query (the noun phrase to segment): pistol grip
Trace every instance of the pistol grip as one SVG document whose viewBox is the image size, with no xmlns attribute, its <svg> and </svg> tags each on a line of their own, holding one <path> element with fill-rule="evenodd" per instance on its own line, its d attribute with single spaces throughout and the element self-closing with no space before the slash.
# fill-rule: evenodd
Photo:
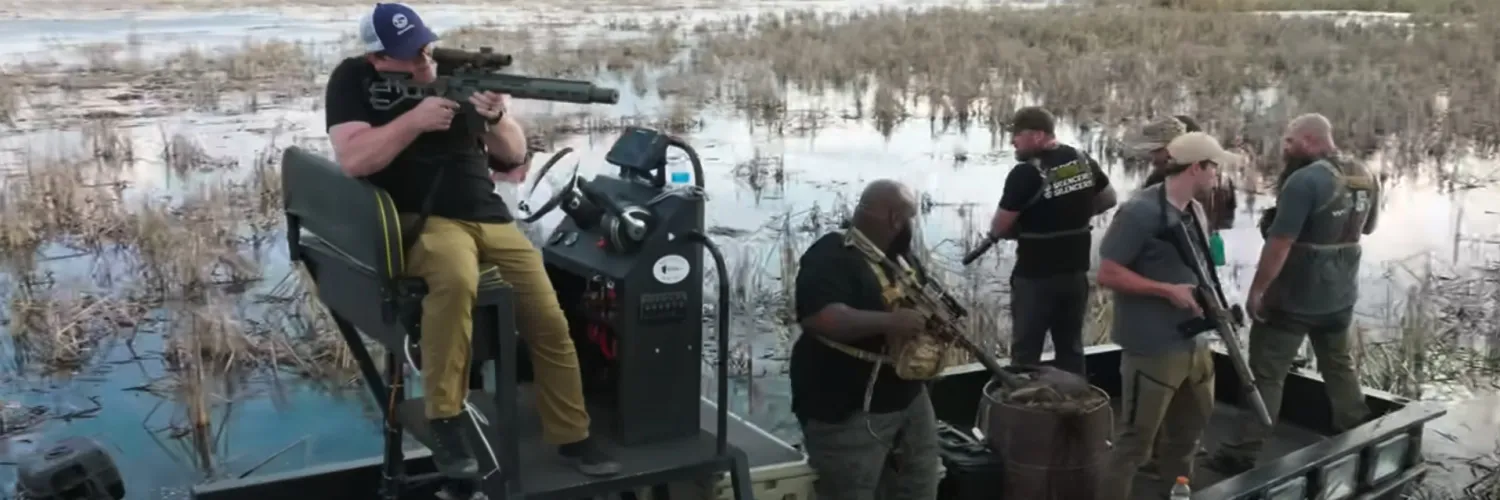
<svg viewBox="0 0 1500 500">
<path fill-rule="evenodd" d="M 460 102 L 460 112 L 469 132 L 476 135 L 486 132 L 487 126 L 484 116 L 480 115 L 474 105 L 466 100 Z"/>
</svg>

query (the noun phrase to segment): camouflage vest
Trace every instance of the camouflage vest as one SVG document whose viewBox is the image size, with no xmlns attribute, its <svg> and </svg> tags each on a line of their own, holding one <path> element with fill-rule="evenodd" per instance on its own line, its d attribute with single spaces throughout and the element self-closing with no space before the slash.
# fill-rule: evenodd
<svg viewBox="0 0 1500 500">
<path fill-rule="evenodd" d="M 822 336 L 815 336 L 824 344 L 846 354 L 874 364 L 876 375 L 881 365 L 891 364 L 898 377 L 908 380 L 929 380 L 939 377 L 946 366 L 945 361 L 950 358 L 949 351 L 954 349 L 951 342 L 945 342 L 934 335 L 921 335 L 901 340 L 887 339 L 884 354 L 878 354 L 834 341 Z M 844 231 L 844 246 L 857 248 L 866 258 L 882 290 L 882 298 L 887 310 L 902 306 L 908 302 L 908 292 L 902 285 L 900 279 L 891 280 L 887 273 L 906 273 L 911 277 L 917 277 L 918 272 L 906 263 L 905 259 L 898 257 L 892 260 L 901 268 L 887 270 L 885 252 L 852 226 Z"/>
<path fill-rule="evenodd" d="M 1268 292 L 1268 306 L 1298 314 L 1322 314 L 1336 312 L 1353 305 L 1357 299 L 1357 282 L 1362 251 L 1360 243 L 1364 227 L 1374 211 L 1379 187 L 1377 179 L 1359 162 L 1342 156 L 1336 156 L 1319 160 L 1305 168 L 1322 168 L 1333 177 L 1332 197 L 1313 210 L 1289 252 L 1284 268 Z"/>
</svg>

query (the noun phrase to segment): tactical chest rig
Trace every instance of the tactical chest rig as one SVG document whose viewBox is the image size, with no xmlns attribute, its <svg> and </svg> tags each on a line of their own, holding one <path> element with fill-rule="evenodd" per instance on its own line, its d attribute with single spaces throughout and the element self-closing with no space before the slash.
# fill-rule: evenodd
<svg viewBox="0 0 1500 500">
<path fill-rule="evenodd" d="M 1088 154 L 1079 149 L 1077 160 L 1051 168 L 1044 166 L 1039 158 L 1033 157 L 1025 160 L 1024 164 L 1035 170 L 1040 179 L 1040 185 L 1035 193 L 1023 204 L 1017 213 L 1024 213 L 1041 202 L 1082 189 L 1091 189 L 1098 181 L 1092 178 L 1092 167 L 1093 161 Z M 1043 232 L 1029 231 L 1021 231 L 1022 222 L 1018 219 L 1006 234 L 989 236 L 973 249 L 966 253 L 961 262 L 965 267 L 976 260 L 1002 239 L 1029 240 L 1045 240 L 1080 235 L 1090 234 L 1092 230 L 1091 224 L 1087 222 L 1078 227 Z M 1085 175 L 1089 176 L 1087 182 L 1072 180 Z"/>
<path fill-rule="evenodd" d="M 1358 245 L 1374 202 L 1374 194 L 1378 189 L 1378 182 L 1362 164 L 1341 155 L 1337 155 L 1314 162 L 1310 167 L 1322 168 L 1331 174 L 1335 184 L 1332 196 L 1311 213 L 1314 218 L 1323 218 L 1332 225 L 1341 228 L 1330 238 L 1304 234 L 1293 246 L 1308 250 L 1335 250 Z"/>
<path fill-rule="evenodd" d="M 1022 212 L 1044 201 L 1085 189 L 1091 190 L 1098 180 L 1092 178 L 1092 159 L 1080 149 L 1077 159 L 1071 162 L 1051 168 L 1044 166 L 1038 158 L 1031 158 L 1025 163 L 1035 169 L 1042 182 L 1035 194 L 1023 205 Z M 1081 227 L 1045 232 L 1020 231 L 1019 227 L 1012 230 L 1016 239 L 1037 240 L 1045 240 L 1091 233 L 1092 228 L 1086 221 Z M 1087 181 L 1076 180 L 1083 176 L 1089 176 Z"/>
<path fill-rule="evenodd" d="M 874 364 L 866 396 L 867 405 L 880 368 L 887 364 L 893 366 L 897 376 L 907 380 L 929 380 L 937 378 L 946 367 L 946 360 L 953 357 L 949 354 L 957 348 L 953 340 L 931 333 L 908 338 L 887 338 L 884 353 L 875 353 L 833 341 L 823 336 L 815 336 L 824 344 L 846 354 Z M 919 299 L 922 291 L 910 289 L 923 277 L 903 258 L 889 259 L 882 250 L 856 229 L 850 228 L 843 233 L 845 246 L 857 248 L 870 266 L 882 289 L 882 299 L 888 309 L 902 307 L 913 308 L 932 316 Z"/>
<path fill-rule="evenodd" d="M 1303 168 L 1320 168 L 1330 173 L 1334 180 L 1334 189 L 1331 197 L 1312 211 L 1310 216 L 1341 228 L 1333 236 L 1321 235 L 1310 232 L 1307 224 L 1292 247 L 1305 251 L 1335 250 L 1354 247 L 1358 244 L 1374 202 L 1373 194 L 1379 190 L 1379 183 L 1363 164 L 1341 155 L 1334 155 L 1320 159 Z M 1270 227 L 1276 216 L 1277 210 L 1273 207 L 1264 211 L 1258 225 L 1263 238 L 1268 236 Z M 1284 173 L 1280 183 L 1284 185 L 1292 172 Z"/>
</svg>

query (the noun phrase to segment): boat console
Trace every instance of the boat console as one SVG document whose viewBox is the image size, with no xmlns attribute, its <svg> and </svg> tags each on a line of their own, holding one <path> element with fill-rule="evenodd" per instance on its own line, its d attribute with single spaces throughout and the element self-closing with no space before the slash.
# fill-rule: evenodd
<svg viewBox="0 0 1500 500">
<path fill-rule="evenodd" d="M 421 280 L 405 276 L 404 235 L 415 217 L 398 212 L 388 193 L 362 180 L 347 178 L 333 161 L 294 146 L 286 150 L 282 164 L 290 253 L 307 268 L 382 412 L 384 449 L 379 468 L 379 499 L 431 498 L 440 489 L 444 497 L 500 500 L 595 497 L 728 472 L 736 500 L 751 500 L 748 456 L 729 441 L 727 406 L 727 285 L 722 254 L 704 234 L 703 174 L 696 154 L 688 144 L 650 129 L 627 128 L 605 159 L 619 168 L 619 176 L 570 177 L 541 211 L 560 208 L 568 217 L 540 250 L 572 328 L 590 391 L 591 431 L 621 463 L 622 473 L 608 478 L 588 478 L 570 468 L 540 437 L 539 423 L 521 384 L 529 375 L 514 322 L 515 294 L 494 266 L 481 265 L 481 278 L 473 318 L 473 351 L 468 434 L 484 477 L 475 484 L 439 478 L 426 455 L 403 448 L 404 434 L 425 443 L 431 439 L 419 398 L 408 398 L 409 376 L 420 362 L 420 307 L 427 288 Z M 701 400 L 703 249 L 714 256 L 719 279 L 718 404 Z M 321 484 L 308 473 L 270 483 L 212 484 L 194 488 L 195 499 L 241 498 L 256 487 L 260 498 L 278 488 L 307 495 L 296 484 Z M 669 189 L 666 182 L 667 148 L 682 149 L 694 165 L 697 184 Z M 384 349 L 384 362 L 378 365 L 366 345 L 367 338 Z M 367 498 L 368 487 L 349 487 L 350 498 Z M 319 491 L 316 498 L 343 498 L 339 492 Z M 536 176 L 541 181 L 565 149 Z"/>
</svg>

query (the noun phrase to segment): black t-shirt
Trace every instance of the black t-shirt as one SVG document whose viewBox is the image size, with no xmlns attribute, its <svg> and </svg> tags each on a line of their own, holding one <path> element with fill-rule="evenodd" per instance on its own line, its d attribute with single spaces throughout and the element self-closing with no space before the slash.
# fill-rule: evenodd
<svg viewBox="0 0 1500 500">
<path fill-rule="evenodd" d="M 792 392 L 792 411 L 800 418 L 832 423 L 841 422 L 863 408 L 863 398 L 874 365 L 833 348 L 813 337 L 817 333 L 804 331 L 794 345 L 789 367 Z M 858 310 L 886 311 L 883 296 L 876 272 L 857 248 L 844 246 L 842 233 L 829 233 L 817 241 L 801 256 L 795 291 L 796 310 L 799 321 L 817 313 L 830 304 L 839 303 Z M 905 409 L 921 389 L 921 382 L 899 379 L 890 365 L 881 368 L 870 407 L 870 413 L 886 413 Z M 875 353 L 881 353 L 885 344 L 884 336 L 865 338 L 852 346 Z"/>
<path fill-rule="evenodd" d="M 1020 212 L 1012 233 L 1045 234 L 1088 227 L 1093 216 L 1094 196 L 1109 186 L 1109 179 L 1097 162 L 1069 146 L 1060 145 L 1055 148 L 1037 153 L 1035 158 L 1040 167 L 1029 162 L 1015 165 L 1007 177 L 1000 205 L 1001 209 Z M 1039 277 L 1087 271 L 1090 267 L 1091 235 L 1085 231 L 1077 234 L 1045 238 L 1018 237 L 1017 259 L 1013 271 L 1015 277 Z"/>
<path fill-rule="evenodd" d="M 420 213 L 424 200 L 432 189 L 438 173 L 443 172 L 432 202 L 432 215 L 473 222 L 510 222 L 513 217 L 495 190 L 485 152 L 476 131 L 470 131 L 462 117 L 455 119 L 449 130 L 422 133 L 385 168 L 367 177 L 368 181 L 388 191 L 400 212 Z M 359 121 L 377 127 L 385 125 L 417 105 L 424 96 L 394 85 L 381 76 L 366 59 L 355 57 L 344 60 L 332 73 L 327 83 L 326 106 L 326 126 L 330 128 L 341 123 Z"/>
</svg>

